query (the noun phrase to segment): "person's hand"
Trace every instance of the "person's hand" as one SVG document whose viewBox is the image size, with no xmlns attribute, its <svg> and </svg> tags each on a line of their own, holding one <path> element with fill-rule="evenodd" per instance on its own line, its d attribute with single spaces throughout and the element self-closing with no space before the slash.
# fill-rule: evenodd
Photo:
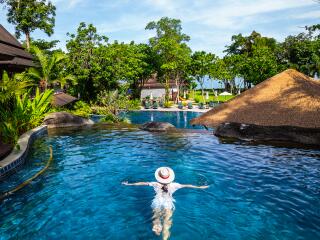
<svg viewBox="0 0 320 240">
<path fill-rule="evenodd" d="M 128 185 L 128 181 L 124 181 L 123 180 L 122 185 Z"/>
<path fill-rule="evenodd" d="M 200 189 L 205 189 L 209 188 L 209 184 L 208 186 L 199 186 Z"/>
</svg>

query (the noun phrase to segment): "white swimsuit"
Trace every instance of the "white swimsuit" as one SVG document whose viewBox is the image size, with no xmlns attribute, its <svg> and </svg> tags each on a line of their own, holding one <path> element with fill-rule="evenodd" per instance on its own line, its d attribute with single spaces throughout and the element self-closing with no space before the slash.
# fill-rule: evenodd
<svg viewBox="0 0 320 240">
<path fill-rule="evenodd" d="M 152 203 L 151 207 L 154 209 L 171 209 L 173 210 L 175 208 L 174 203 L 175 201 L 172 196 L 175 191 L 183 187 L 178 183 L 174 183 L 174 182 L 167 185 L 168 191 L 169 192 L 165 192 L 161 189 L 163 185 L 157 182 L 150 182 L 149 185 L 153 187 L 156 193 L 156 194 L 152 202 Z"/>
</svg>

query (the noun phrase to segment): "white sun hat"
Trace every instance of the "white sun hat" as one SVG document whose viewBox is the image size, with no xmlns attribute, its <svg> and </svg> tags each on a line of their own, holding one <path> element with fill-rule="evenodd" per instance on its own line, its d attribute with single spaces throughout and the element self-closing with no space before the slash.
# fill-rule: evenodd
<svg viewBox="0 0 320 240">
<path fill-rule="evenodd" d="M 167 184 L 172 183 L 175 177 L 174 171 L 171 168 L 167 167 L 159 167 L 155 172 L 155 177 L 158 182 L 163 184 Z"/>
</svg>

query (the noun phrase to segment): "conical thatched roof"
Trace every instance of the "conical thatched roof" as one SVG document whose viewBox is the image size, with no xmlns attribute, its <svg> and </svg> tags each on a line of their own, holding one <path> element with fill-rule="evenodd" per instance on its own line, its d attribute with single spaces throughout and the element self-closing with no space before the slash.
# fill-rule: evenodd
<svg viewBox="0 0 320 240">
<path fill-rule="evenodd" d="M 257 85 L 253 88 L 248 90 L 231 100 L 211 110 L 197 118 L 191 120 L 191 124 L 196 125 L 204 125 L 214 127 L 221 123 L 230 122 L 261 125 L 264 126 L 295 126 L 307 128 L 320 128 L 320 81 L 317 81 L 293 69 L 289 69 L 272 77 Z"/>
</svg>

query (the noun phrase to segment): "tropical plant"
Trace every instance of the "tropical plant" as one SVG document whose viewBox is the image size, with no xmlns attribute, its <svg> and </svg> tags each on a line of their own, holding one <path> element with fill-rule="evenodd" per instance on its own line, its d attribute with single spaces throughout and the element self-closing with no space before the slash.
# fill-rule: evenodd
<svg viewBox="0 0 320 240">
<path fill-rule="evenodd" d="M 6 105 L 11 99 L 17 95 L 21 95 L 25 90 L 26 88 L 31 86 L 32 85 L 31 81 L 25 78 L 23 74 L 15 74 L 11 79 L 9 76 L 6 71 L 4 71 L 2 76 L 2 80 L 0 82 L 0 104 Z"/>
<path fill-rule="evenodd" d="M 26 131 L 30 129 L 39 125 L 42 121 L 46 113 L 50 110 L 51 98 L 53 94 L 53 90 L 48 90 L 44 92 L 40 93 L 38 87 L 35 95 L 32 100 L 31 97 L 30 90 L 22 95 L 16 95 L 14 99 L 13 107 L 10 109 L 6 109 L 6 111 L 0 111 L 0 125 L 1 135 L 4 141 L 15 144 L 19 136 Z"/>
<path fill-rule="evenodd" d="M 48 84 L 59 83 L 60 83 L 61 87 L 65 86 L 68 80 L 74 84 L 78 83 L 77 82 L 75 77 L 71 75 L 64 76 L 61 74 L 57 75 L 55 71 L 54 71 L 56 66 L 68 57 L 68 56 L 61 52 L 55 52 L 50 56 L 46 54 L 46 53 L 35 46 L 32 46 L 32 50 L 33 50 L 39 62 L 41 68 L 37 68 L 31 67 L 25 75 L 30 78 L 44 85 L 44 89 L 47 89 L 48 85 Z"/>
</svg>

